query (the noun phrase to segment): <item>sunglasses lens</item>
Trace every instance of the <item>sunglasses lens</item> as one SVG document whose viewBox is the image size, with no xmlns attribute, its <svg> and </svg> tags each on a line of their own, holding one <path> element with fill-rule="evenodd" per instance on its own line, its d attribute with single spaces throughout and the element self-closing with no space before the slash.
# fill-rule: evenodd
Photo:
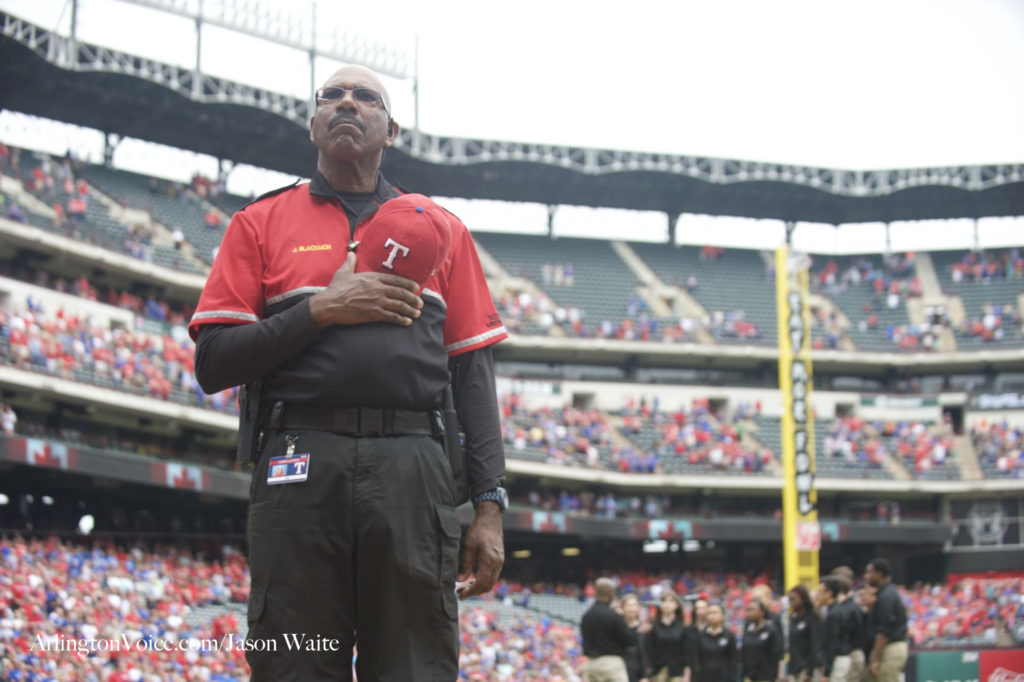
<svg viewBox="0 0 1024 682">
<path fill-rule="evenodd" d="M 376 104 L 378 101 L 378 94 L 372 90 L 361 88 L 353 90 L 353 97 L 358 101 L 365 104 Z"/>
<path fill-rule="evenodd" d="M 317 91 L 316 95 L 318 100 L 325 101 L 329 101 L 339 99 L 344 96 L 344 89 L 330 87 L 324 88 Z"/>
<path fill-rule="evenodd" d="M 315 94 L 317 101 L 322 102 L 338 101 L 344 98 L 347 92 L 351 92 L 354 100 L 362 104 L 372 106 L 380 106 L 384 103 L 381 97 L 376 91 L 365 88 L 357 88 L 350 90 L 343 87 L 334 86 L 318 89 Z"/>
</svg>

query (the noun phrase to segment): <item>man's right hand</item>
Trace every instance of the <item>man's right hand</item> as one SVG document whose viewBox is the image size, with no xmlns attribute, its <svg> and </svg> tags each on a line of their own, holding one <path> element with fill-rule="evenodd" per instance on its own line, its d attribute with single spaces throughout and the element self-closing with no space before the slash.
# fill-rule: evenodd
<svg viewBox="0 0 1024 682">
<path fill-rule="evenodd" d="M 423 302 L 415 292 L 420 288 L 414 281 L 399 276 L 373 272 L 355 273 L 356 255 L 350 251 L 344 263 L 334 274 L 327 288 L 309 298 L 310 312 L 319 331 L 334 324 L 350 325 L 372 322 L 386 322 L 403 326 L 409 326 L 415 318 L 419 317 Z"/>
</svg>

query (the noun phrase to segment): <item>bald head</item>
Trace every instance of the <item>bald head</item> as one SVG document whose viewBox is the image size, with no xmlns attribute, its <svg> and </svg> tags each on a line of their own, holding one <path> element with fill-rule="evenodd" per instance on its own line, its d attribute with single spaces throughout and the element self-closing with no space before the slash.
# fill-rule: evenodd
<svg viewBox="0 0 1024 682">
<path fill-rule="evenodd" d="M 614 581 L 609 578 L 601 577 L 595 583 L 595 596 L 598 601 L 606 602 L 610 602 L 615 598 L 616 588 Z"/>
</svg>

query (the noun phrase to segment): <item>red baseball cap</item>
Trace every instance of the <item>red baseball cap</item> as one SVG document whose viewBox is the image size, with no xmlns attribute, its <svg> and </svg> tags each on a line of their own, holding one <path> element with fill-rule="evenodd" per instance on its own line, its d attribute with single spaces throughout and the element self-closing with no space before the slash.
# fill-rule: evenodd
<svg viewBox="0 0 1024 682">
<path fill-rule="evenodd" d="M 412 280 L 422 285 L 433 276 L 446 260 L 450 249 L 451 231 L 447 212 L 428 197 L 420 194 L 405 194 L 384 203 L 370 220 L 361 234 L 356 250 L 356 272 L 372 271 L 395 274 Z"/>
</svg>

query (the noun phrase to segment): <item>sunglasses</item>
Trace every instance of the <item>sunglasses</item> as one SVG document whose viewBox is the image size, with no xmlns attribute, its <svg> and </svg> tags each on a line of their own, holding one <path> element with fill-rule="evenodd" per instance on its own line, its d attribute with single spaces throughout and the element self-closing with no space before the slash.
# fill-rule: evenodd
<svg viewBox="0 0 1024 682">
<path fill-rule="evenodd" d="M 339 86 L 328 86 L 318 89 L 315 93 L 316 100 L 318 104 L 323 104 L 340 101 L 344 98 L 347 93 L 352 93 L 353 100 L 363 105 L 382 108 L 390 118 L 389 112 L 381 94 L 374 90 L 367 88 L 347 88 Z"/>
</svg>

